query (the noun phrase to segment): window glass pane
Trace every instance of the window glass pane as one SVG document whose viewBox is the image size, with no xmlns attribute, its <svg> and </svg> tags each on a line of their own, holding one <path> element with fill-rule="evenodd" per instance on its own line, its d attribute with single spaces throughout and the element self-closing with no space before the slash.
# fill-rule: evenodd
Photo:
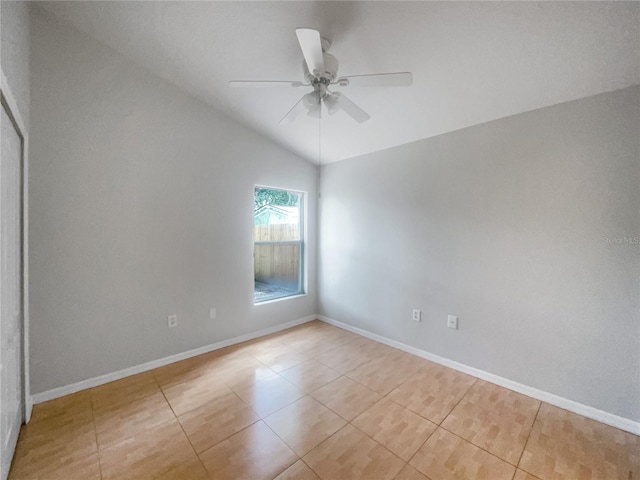
<svg viewBox="0 0 640 480">
<path fill-rule="evenodd" d="M 255 191 L 254 228 L 254 240 L 263 242 L 272 241 L 300 241 L 300 194 L 287 191 L 257 187 Z"/>
<path fill-rule="evenodd" d="M 300 246 L 297 242 L 293 244 L 255 244 L 254 259 L 255 283 L 254 297 L 257 301 L 300 293 L 299 270 Z"/>
</svg>

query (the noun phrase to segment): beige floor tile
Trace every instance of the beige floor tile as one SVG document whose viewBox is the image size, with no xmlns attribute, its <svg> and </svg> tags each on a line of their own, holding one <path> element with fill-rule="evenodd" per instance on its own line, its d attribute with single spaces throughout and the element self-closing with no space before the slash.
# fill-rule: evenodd
<svg viewBox="0 0 640 480">
<path fill-rule="evenodd" d="M 394 480 L 430 480 L 417 470 L 407 463 L 400 472 L 395 478 Z"/>
<path fill-rule="evenodd" d="M 209 362 L 201 356 L 197 356 L 154 369 L 151 372 L 159 385 L 162 389 L 193 379 L 209 374 L 211 368 Z"/>
<path fill-rule="evenodd" d="M 343 335 L 337 332 L 337 338 L 342 339 L 344 343 L 340 344 L 338 339 L 337 342 L 340 346 L 340 350 L 345 351 L 352 351 L 358 350 L 366 352 L 372 349 L 377 345 L 382 345 L 378 343 L 365 337 L 356 335 L 345 342 Z M 332 342 L 336 341 L 334 338 L 331 338 Z M 325 338 L 325 341 L 329 340 L 329 338 Z"/>
<path fill-rule="evenodd" d="M 363 338 L 355 334 L 336 328 L 330 329 L 320 329 L 311 335 L 308 334 L 291 340 L 286 340 L 286 345 L 296 350 L 315 357 L 332 350 L 349 348 L 348 345 L 355 340 L 364 340 Z"/>
<path fill-rule="evenodd" d="M 513 480 L 541 480 L 536 477 L 532 475 L 531 475 L 524 471 L 519 469 L 517 469 L 514 477 Z"/>
<path fill-rule="evenodd" d="M 304 396 L 305 392 L 279 376 L 255 384 L 249 387 L 234 390 L 237 395 L 246 403 L 259 415 L 263 418 L 269 415 Z"/>
<path fill-rule="evenodd" d="M 379 394 L 370 390 L 354 381 L 348 378 L 343 376 L 318 389 L 311 393 L 314 398 L 329 408 L 348 421 L 352 420 L 358 415 L 373 405 L 382 398 Z"/>
<path fill-rule="evenodd" d="M 65 415 L 50 415 L 34 423 L 30 423 L 22 427 L 12 464 L 13 478 L 44 478 L 56 471 L 56 475 L 69 471 L 81 471 L 86 473 L 89 478 L 93 470 L 91 458 L 97 451 L 96 435 L 92 412 L 81 409 L 77 416 L 70 415 L 70 410 L 66 410 Z"/>
<path fill-rule="evenodd" d="M 53 417 L 63 419 L 83 412 L 90 411 L 92 407 L 91 402 L 91 395 L 89 389 L 68 395 L 49 401 L 34 405 L 30 422 L 30 425 L 34 425 L 44 420 L 47 420 Z"/>
<path fill-rule="evenodd" d="M 285 407 L 264 419 L 265 423 L 282 439 L 292 448 L 297 455 L 301 457 L 341 428 L 347 423 L 343 419 L 311 397 L 306 396 Z"/>
<path fill-rule="evenodd" d="M 213 479 L 263 480 L 271 480 L 297 461 L 298 457 L 264 422 L 259 421 L 200 454 L 200 458 Z"/>
<path fill-rule="evenodd" d="M 355 480 L 360 479 L 367 480 L 374 479 L 378 480 L 393 479 L 404 465 L 403 461 L 357 429 L 351 425 L 347 425 L 308 454 L 302 459 L 324 480 L 333 480 L 346 479 Z"/>
<path fill-rule="evenodd" d="M 279 375 L 261 362 L 256 361 L 255 365 L 252 361 L 249 365 L 242 364 L 231 366 L 218 370 L 214 370 L 216 377 L 223 381 L 231 390 L 236 390 L 250 387 L 259 382 L 277 377 Z"/>
<path fill-rule="evenodd" d="M 131 376 L 90 389 L 93 407 L 102 409 L 124 404 L 159 392 L 160 388 L 152 372 L 145 372 L 143 373 Z"/>
<path fill-rule="evenodd" d="M 258 338 L 241 344 L 237 346 L 238 350 L 253 356 L 254 357 L 264 354 L 268 354 L 272 351 L 287 347 L 278 339 L 274 335 L 270 336 Z"/>
<path fill-rule="evenodd" d="M 353 420 L 352 424 L 358 428 L 405 461 L 409 460 L 435 430 L 437 426 L 431 422 L 388 399 L 384 398 Z"/>
<path fill-rule="evenodd" d="M 225 382 L 237 380 L 239 376 L 243 377 L 243 380 L 251 378 L 251 373 L 253 373 L 253 380 L 259 380 L 260 374 L 276 374 L 272 370 L 251 355 L 243 351 L 233 350 L 223 354 L 219 354 L 209 360 L 207 364 L 208 372 L 217 380 L 221 380 Z"/>
<path fill-rule="evenodd" d="M 321 480 L 301 459 L 294 464 L 282 473 L 277 476 L 275 480 Z"/>
<path fill-rule="evenodd" d="M 518 463 L 541 402 L 532 398 L 481 380 L 478 380 L 465 395 L 460 402 L 441 424 L 443 428 L 467 440 L 485 450 L 514 465 Z"/>
<path fill-rule="evenodd" d="M 303 390 L 308 393 L 313 391 L 323 386 L 340 377 L 340 373 L 314 360 L 310 360 L 303 363 L 283 371 L 280 375 Z"/>
<path fill-rule="evenodd" d="M 286 329 L 276 333 L 281 342 L 282 341 L 297 337 L 298 336 L 304 336 L 306 337 L 317 332 L 321 331 L 330 326 L 323 322 L 319 320 L 314 320 L 309 322 Z"/>
<path fill-rule="evenodd" d="M 409 463 L 418 470 L 429 478 L 441 480 L 512 480 L 515 471 L 515 467 L 439 427 L 418 451 Z"/>
<path fill-rule="evenodd" d="M 367 342 L 363 342 L 359 348 L 361 352 L 365 353 L 373 359 L 378 360 L 385 359 L 388 361 L 395 359 L 399 357 L 408 355 L 406 352 L 375 341 L 370 340 Z"/>
<path fill-rule="evenodd" d="M 376 358 L 370 354 L 363 351 L 361 341 L 358 340 L 350 342 L 342 348 L 336 348 L 316 356 L 315 360 L 337 371 L 342 374 L 354 369 Z M 366 338 L 362 340 L 369 342 Z"/>
<path fill-rule="evenodd" d="M 111 447 L 100 450 L 100 458 L 103 480 L 115 479 L 120 480 L 131 479 L 172 478 L 173 473 L 185 469 L 192 470 L 195 475 L 198 469 L 193 467 L 198 458 L 178 422 L 174 420 L 165 423 L 121 442 Z M 195 476 L 189 479 L 194 480 L 207 477 Z"/>
<path fill-rule="evenodd" d="M 201 461 L 197 457 L 187 461 L 168 471 L 153 477 L 153 480 L 210 480 L 208 474 Z"/>
<path fill-rule="evenodd" d="M 315 338 L 311 340 L 303 342 L 302 341 L 289 345 L 292 349 L 306 354 L 310 359 L 314 359 L 331 351 L 336 352 L 344 348 L 349 341 L 343 339 L 341 344 L 332 343 L 332 340 L 327 340 L 319 338 Z"/>
<path fill-rule="evenodd" d="M 388 394 L 389 398 L 433 422 L 439 424 L 452 410 L 477 379 L 465 374 L 436 364 L 430 363 Z"/>
<path fill-rule="evenodd" d="M 101 480 L 101 476 L 98 456 L 97 451 L 83 457 L 76 457 L 72 459 L 63 459 L 57 458 L 38 466 L 32 464 L 28 465 L 18 464 L 14 463 L 8 478 L 11 480 Z"/>
<path fill-rule="evenodd" d="M 640 478 L 640 437 L 634 435 L 553 406 L 543 403 L 538 414 L 518 468 L 545 480 L 624 480 Z"/>
<path fill-rule="evenodd" d="M 57 437 L 67 439 L 81 436 L 85 430 L 94 431 L 94 414 L 92 410 L 87 410 L 83 409 L 73 414 L 69 411 L 63 416 L 51 416 L 43 420 L 42 419 L 36 422 L 31 421 L 27 424 L 22 425 L 20 433 L 20 441 L 29 445 L 33 445 L 45 443 L 52 437 Z"/>
<path fill-rule="evenodd" d="M 308 354 L 294 350 L 285 346 L 272 349 L 269 351 L 255 356 L 256 359 L 278 373 L 301 363 L 311 358 Z"/>
<path fill-rule="evenodd" d="M 207 364 L 210 370 L 221 371 L 228 369 L 240 368 L 244 368 L 252 366 L 263 366 L 264 364 L 256 359 L 254 356 L 241 349 L 230 352 L 223 355 L 218 355 L 212 358 Z"/>
<path fill-rule="evenodd" d="M 324 333 L 326 340 L 334 342 L 333 343 L 341 346 L 356 340 L 363 338 L 363 337 L 357 334 L 335 327 L 333 328 L 327 329 Z"/>
<path fill-rule="evenodd" d="M 320 340 L 325 340 L 328 335 L 336 334 L 333 330 L 322 327 L 316 327 L 310 326 L 305 328 L 300 328 L 300 327 L 280 332 L 278 338 L 279 341 L 287 346 L 287 347 L 297 349 L 297 345 L 305 345 Z"/>
<path fill-rule="evenodd" d="M 204 451 L 259 420 L 258 415 L 246 404 L 232 393 L 195 409 L 177 418 L 197 453 Z"/>
<path fill-rule="evenodd" d="M 100 449 L 106 448 L 134 436 L 149 430 L 165 422 L 175 420 L 175 417 L 165 398 L 161 392 L 156 393 L 136 400 L 125 405 L 95 410 L 94 414 L 98 444 Z"/>
<path fill-rule="evenodd" d="M 205 361 L 208 366 L 214 367 L 222 365 L 228 365 L 240 362 L 245 362 L 250 359 L 250 355 L 242 350 L 242 344 L 239 344 L 221 348 L 202 355 L 201 356 Z"/>
<path fill-rule="evenodd" d="M 175 383 L 171 386 L 161 388 L 172 409 L 178 416 L 212 401 L 220 397 L 230 394 L 232 392 L 223 381 L 210 372 L 208 374 L 196 377 L 183 382 Z"/>
<path fill-rule="evenodd" d="M 421 368 L 425 366 L 427 362 L 421 358 L 411 355 L 405 353 L 401 353 L 390 359 L 385 357 L 367 363 L 345 374 L 345 375 L 372 390 L 382 395 L 385 395 L 402 383 Z"/>
</svg>

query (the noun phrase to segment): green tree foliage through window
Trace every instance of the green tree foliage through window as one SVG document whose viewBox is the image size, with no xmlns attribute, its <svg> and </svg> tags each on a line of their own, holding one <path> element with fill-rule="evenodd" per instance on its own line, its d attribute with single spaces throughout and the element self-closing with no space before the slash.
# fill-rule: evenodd
<svg viewBox="0 0 640 480">
<path fill-rule="evenodd" d="M 254 199 L 255 203 L 254 208 L 255 212 L 260 208 L 267 205 L 282 206 L 296 206 L 299 202 L 299 195 L 283 190 L 278 190 L 266 188 L 256 188 Z"/>
</svg>

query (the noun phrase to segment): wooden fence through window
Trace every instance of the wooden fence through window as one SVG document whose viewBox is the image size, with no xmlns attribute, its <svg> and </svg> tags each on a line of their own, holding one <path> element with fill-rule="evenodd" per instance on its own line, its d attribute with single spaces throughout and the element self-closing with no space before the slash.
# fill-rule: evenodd
<svg viewBox="0 0 640 480">
<path fill-rule="evenodd" d="M 299 243 L 288 244 L 256 244 L 254 250 L 254 264 L 255 280 L 266 283 L 279 285 L 293 289 L 298 289 L 299 263 Z M 299 226 L 295 224 L 275 224 L 271 225 L 254 225 L 254 242 L 297 242 L 299 238 Z"/>
</svg>

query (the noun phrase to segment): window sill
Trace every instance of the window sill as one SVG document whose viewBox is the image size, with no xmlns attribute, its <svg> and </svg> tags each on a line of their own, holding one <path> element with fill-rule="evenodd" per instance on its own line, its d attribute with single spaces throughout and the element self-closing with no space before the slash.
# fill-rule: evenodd
<svg viewBox="0 0 640 480">
<path fill-rule="evenodd" d="M 301 294 L 296 294 L 288 296 L 280 297 L 257 302 L 254 301 L 254 306 L 258 306 L 277 302 L 293 299 L 304 297 L 308 295 L 308 293 L 299 293 Z"/>
</svg>

